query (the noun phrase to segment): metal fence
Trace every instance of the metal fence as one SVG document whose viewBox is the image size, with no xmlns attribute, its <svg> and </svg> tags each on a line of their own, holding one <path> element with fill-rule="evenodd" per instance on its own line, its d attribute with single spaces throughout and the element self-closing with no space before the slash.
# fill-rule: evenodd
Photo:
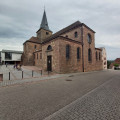
<svg viewBox="0 0 120 120">
<path fill-rule="evenodd" d="M 38 78 L 44 75 L 44 76 L 48 75 L 47 76 L 51 74 L 51 72 L 49 71 L 44 72 L 41 70 L 30 70 L 22 68 L 21 70 L 16 69 L 11 65 L 7 65 L 9 66 L 2 65 L 4 66 L 0 66 L 0 74 L 3 74 L 3 81 L 12 80 L 20 80 L 34 78 Z"/>
</svg>

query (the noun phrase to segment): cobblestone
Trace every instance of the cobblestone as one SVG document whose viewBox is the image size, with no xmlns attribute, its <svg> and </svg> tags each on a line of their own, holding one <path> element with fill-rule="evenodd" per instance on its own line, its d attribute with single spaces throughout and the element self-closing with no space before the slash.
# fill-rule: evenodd
<svg viewBox="0 0 120 120">
<path fill-rule="evenodd" d="M 120 70 L 119 72 L 115 71 L 98 71 L 100 72 L 80 73 L 74 73 L 63 75 L 59 75 L 63 77 L 56 76 L 56 77 L 56 79 L 52 79 L 55 76 L 51 76 L 51 79 L 51 80 L 46 80 L 40 81 L 40 79 L 33 79 L 31 80 L 36 81 L 38 80 L 40 82 L 32 82 L 27 84 L 23 84 L 5 87 L 0 87 L 0 120 L 42 120 L 48 116 L 54 113 L 79 98 L 86 94 L 90 91 L 98 87 L 108 81 L 113 77 L 115 82 L 116 81 L 118 74 L 120 79 Z M 119 96 L 119 91 L 112 89 L 116 91 L 114 95 L 116 100 L 118 98 L 118 102 L 117 100 L 114 105 L 114 109 L 111 109 L 113 106 L 109 106 L 110 110 L 108 109 L 109 110 L 111 114 L 105 115 L 109 111 L 105 110 L 106 106 L 105 105 L 101 106 L 98 105 L 100 104 L 95 103 L 94 107 L 92 99 L 94 97 L 90 95 L 86 97 L 86 99 L 82 102 L 81 106 L 79 106 L 79 101 L 78 99 L 77 104 L 74 105 L 74 108 L 72 107 L 66 111 L 66 110 L 57 116 L 57 115 L 52 119 L 57 120 L 67 120 L 65 119 L 69 120 L 70 118 L 79 120 L 80 116 L 84 119 L 95 119 L 97 120 L 105 118 L 107 119 L 110 115 L 109 119 L 115 119 L 115 117 L 118 117 L 118 114 L 114 114 L 118 112 L 118 106 L 120 105 L 119 98 L 116 96 Z M 98 100 L 105 96 L 101 94 L 100 93 L 99 98 L 97 94 L 93 96 L 96 97 L 95 101 L 100 101 Z M 87 101 L 91 101 L 87 105 L 89 106 L 85 106 Z M 104 112 L 100 112 L 99 113 L 98 108 L 102 110 Z M 66 79 L 70 79 L 73 81 L 66 81 Z M 106 100 L 106 104 L 110 103 L 108 102 L 110 101 Z M 95 111 L 88 108 L 92 108 L 96 110 Z M 80 111 L 80 107 L 81 107 L 81 112 L 78 111 Z M 113 86 L 114 87 L 115 83 L 114 82 Z M 18 80 L 21 81 L 25 81 L 23 80 Z M 102 102 L 99 103 L 102 104 Z M 99 95 L 99 90 L 98 93 Z M 120 108 L 119 111 L 120 113 Z M 95 116 L 97 115 L 98 117 Z"/>
<path fill-rule="evenodd" d="M 13 66 L 12 65 L 8 65 L 7 68 L 5 65 L 1 65 L 3 66 L 0 66 L 0 73 L 3 73 L 3 79 L 2 83 L 0 80 L 0 87 L 13 85 L 18 84 L 26 83 L 27 82 L 31 82 L 43 80 L 56 78 L 61 77 L 59 74 L 55 74 L 51 75 L 52 74 L 48 75 L 44 75 L 47 74 L 45 72 L 43 76 L 42 74 L 41 76 L 41 73 L 36 70 L 38 70 L 37 68 L 27 67 L 23 67 L 22 70 L 22 71 L 18 71 L 19 70 L 13 69 Z M 34 71 L 33 78 L 32 76 L 32 68 Z M 9 71 L 10 73 L 10 81 L 9 78 Z M 23 71 L 23 79 L 22 76 L 22 72 Z"/>
<path fill-rule="evenodd" d="M 13 66 L 12 65 L 8 65 L 7 68 L 5 65 L 1 65 L 3 66 L 0 66 L 0 73 L 3 73 L 3 79 L 2 83 L 0 80 L 0 87 L 9 86 L 13 85 L 26 83 L 31 82 L 36 82 L 42 80 L 52 79 L 64 77 L 74 77 L 74 75 L 85 74 L 89 74 L 94 72 L 82 73 L 77 73 L 63 74 L 59 74 L 51 73 L 48 75 L 49 74 L 44 72 L 44 73 L 42 76 L 40 72 L 37 72 L 38 70 L 39 69 L 33 66 L 30 67 L 29 65 L 28 67 L 26 66 L 22 67 L 22 70 L 22 71 L 18 71 L 19 70 L 13 69 Z M 34 70 L 34 77 L 32 77 L 32 70 Z M 66 81 L 71 81 L 71 79 L 67 79 Z M 9 78 L 9 71 L 10 73 L 10 81 Z M 22 72 L 23 71 L 23 79 L 22 76 Z M 94 71 L 97 72 L 99 71 Z"/>
<path fill-rule="evenodd" d="M 109 81 L 105 83 L 99 87 L 93 90 L 82 97 L 80 98 L 68 105 L 58 111 L 43 120 L 46 120 L 81 120 L 120 120 L 120 76 L 116 76 Z"/>
</svg>

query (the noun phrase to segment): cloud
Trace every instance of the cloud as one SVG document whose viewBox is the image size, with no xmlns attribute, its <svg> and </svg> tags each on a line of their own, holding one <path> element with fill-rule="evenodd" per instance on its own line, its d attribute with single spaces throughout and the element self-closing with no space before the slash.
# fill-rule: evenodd
<svg viewBox="0 0 120 120">
<path fill-rule="evenodd" d="M 30 0 L 26 0 L 22 1 L 18 0 L 5 0 L 0 2 L 0 49 L 6 49 L 6 48 L 18 50 L 18 49 L 22 50 L 22 44 L 32 36 L 36 36 L 36 31 L 39 29 L 44 9 L 44 4 L 46 10 L 49 26 L 52 31 L 55 32 L 69 25 L 78 20 L 79 20 L 87 25 L 95 31 L 96 31 L 96 46 L 101 47 L 101 46 L 105 46 L 107 50 L 108 54 L 108 59 L 115 59 L 116 57 L 120 57 L 120 54 L 118 50 L 120 50 L 120 37 L 119 33 L 120 29 L 120 14 L 119 16 L 120 10 L 120 1 L 116 0 L 99 0 L 101 1 L 95 0 L 78 0 L 34 0 L 36 1 Z M 14 42 L 14 47 L 13 45 Z M 112 53 L 114 54 L 109 54 Z"/>
<path fill-rule="evenodd" d="M 10 50 L 14 50 L 23 51 L 23 48 L 22 43 L 25 41 L 17 38 L 18 39 L 15 38 L 11 38 L 13 39 L 9 38 L 8 39 L 6 38 L 0 38 L 0 41 L 2 41 L 0 44 L 0 50 L 5 49 Z M 21 42 L 17 42 L 20 41 L 21 40 Z"/>
</svg>

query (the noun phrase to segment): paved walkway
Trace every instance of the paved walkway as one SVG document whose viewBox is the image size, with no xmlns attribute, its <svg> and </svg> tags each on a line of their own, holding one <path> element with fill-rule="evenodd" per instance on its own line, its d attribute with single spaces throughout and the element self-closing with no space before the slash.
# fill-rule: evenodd
<svg viewBox="0 0 120 120">
<path fill-rule="evenodd" d="M 0 66 L 0 73 L 3 73 L 3 79 L 2 83 L 0 80 L 0 87 L 3 86 L 5 86 L 17 84 L 21 84 L 25 82 L 32 82 L 41 80 L 50 79 L 61 77 L 59 74 L 55 74 L 51 73 L 53 74 L 49 73 L 49 76 L 47 72 L 45 72 L 41 74 L 40 68 L 39 70 L 37 67 L 33 66 L 24 66 L 23 65 L 22 70 L 19 71 L 17 69 L 13 69 L 13 66 L 12 65 L 8 65 L 7 68 L 5 65 L 1 65 L 3 66 Z M 10 81 L 9 78 L 9 71 L 10 73 Z M 22 76 L 22 72 L 23 71 L 23 78 Z M 32 72 L 33 69 L 33 73 Z M 31 75 L 33 74 L 33 76 Z"/>
<path fill-rule="evenodd" d="M 28 82 L 36 82 L 41 80 L 45 80 L 58 78 L 72 76 L 82 74 L 87 74 L 92 73 L 94 72 L 90 72 L 82 73 L 84 72 L 78 73 L 74 73 L 64 74 L 60 74 L 50 73 L 49 76 L 47 72 L 43 72 L 45 73 L 41 75 L 41 71 L 39 71 L 39 69 L 37 67 L 33 66 L 23 66 L 22 69 L 22 71 L 19 71 L 17 69 L 13 69 L 13 66 L 12 65 L 8 65 L 7 68 L 5 65 L 1 65 L 3 66 L 0 66 L 0 73 L 3 73 L 3 79 L 2 83 L 0 80 L 0 87 L 13 85 L 18 84 L 22 84 Z M 33 76 L 32 78 L 32 70 L 34 71 Z M 10 81 L 9 78 L 9 71 L 10 73 Z M 22 72 L 23 70 L 23 79 L 22 76 Z M 98 71 L 93 71 L 96 72 L 100 72 Z"/>
<path fill-rule="evenodd" d="M 0 87 L 3 87 L 8 86 L 21 84 L 26 83 L 32 82 L 36 82 L 44 80 L 48 80 L 53 79 L 65 77 L 71 77 L 77 75 L 78 75 L 82 74 L 80 75 L 85 74 L 89 74 L 94 73 L 92 72 L 87 72 L 85 73 L 74 73 L 64 74 L 60 74 L 46 75 L 42 75 L 41 77 L 41 75 L 38 77 L 32 77 L 21 79 L 23 78 L 16 79 L 12 79 L 13 77 L 11 79 L 13 80 L 6 80 L 0 81 Z M 98 72 L 99 71 L 94 71 L 94 72 Z M 13 76 L 15 74 L 14 72 Z"/>
<path fill-rule="evenodd" d="M 88 93 L 82 97 L 78 99 L 70 104 L 61 109 L 45 119 L 46 120 L 120 120 L 120 76 L 117 76 L 108 81 L 97 88 Z"/>
<path fill-rule="evenodd" d="M 30 78 L 32 78 L 32 70 L 31 69 L 27 69 L 23 67 L 22 66 L 22 70 L 19 70 L 13 68 L 13 65 L 9 65 L 6 67 L 5 65 L 1 65 L 3 66 L 0 66 L 0 73 L 3 73 L 3 81 L 9 80 L 9 71 L 10 73 L 10 80 L 18 80 L 22 79 L 22 72 L 23 70 L 23 79 Z M 36 71 L 34 70 L 33 76 L 36 77 L 40 77 L 41 75 L 41 71 Z"/>
<path fill-rule="evenodd" d="M 119 82 L 120 75 L 120 71 L 101 71 L 99 72 L 82 73 L 70 74 L 66 74 L 70 76 L 62 77 L 60 77 L 56 79 L 46 80 L 40 81 L 38 78 L 38 82 L 26 83 L 28 84 L 25 83 L 21 85 L 17 85 L 5 87 L 0 87 L 0 120 L 38 120 L 49 119 L 48 115 L 49 116 L 52 115 L 50 118 L 53 119 L 57 120 L 61 119 L 62 120 L 66 120 L 68 116 L 68 120 L 75 119 L 86 120 L 90 120 L 90 117 L 92 117 L 92 120 L 98 120 L 98 118 L 101 120 L 112 120 L 112 116 L 114 120 L 118 120 L 119 115 L 120 99 L 120 80 Z M 33 81 L 35 80 L 33 77 Z M 19 81 L 23 81 L 25 80 L 21 80 Z M 77 100 L 77 102 L 73 101 Z M 103 118 L 101 117 L 103 114 Z M 89 91 L 94 90 L 91 92 Z M 64 106 L 69 105 L 66 107 Z"/>
<path fill-rule="evenodd" d="M 9 86 L 13 85 L 26 83 L 31 82 L 35 82 L 45 80 L 59 78 L 64 76 L 61 75 L 54 75 L 50 76 L 42 76 L 38 78 L 39 77 L 35 78 L 36 77 L 32 78 L 25 79 L 15 80 L 9 80 L 1 82 L 0 83 L 0 87 Z M 66 76 L 67 76 L 67 75 L 66 74 Z"/>
</svg>

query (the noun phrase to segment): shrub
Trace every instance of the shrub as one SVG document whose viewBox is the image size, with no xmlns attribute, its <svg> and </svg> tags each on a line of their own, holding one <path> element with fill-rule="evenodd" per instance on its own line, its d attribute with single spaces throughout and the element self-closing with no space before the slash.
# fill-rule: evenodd
<svg viewBox="0 0 120 120">
<path fill-rule="evenodd" d="M 115 67 L 119 67 L 119 64 L 114 64 Z"/>
</svg>

